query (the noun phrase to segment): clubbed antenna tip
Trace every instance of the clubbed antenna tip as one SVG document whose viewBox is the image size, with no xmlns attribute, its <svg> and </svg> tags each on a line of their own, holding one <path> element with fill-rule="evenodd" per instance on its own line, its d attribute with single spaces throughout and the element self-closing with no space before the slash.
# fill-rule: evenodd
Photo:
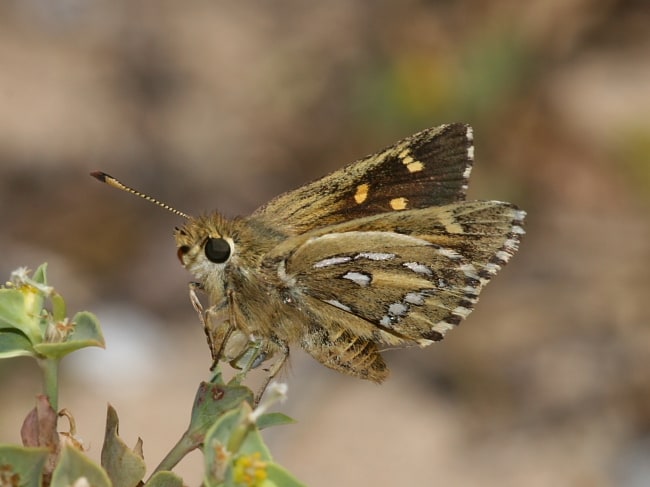
<svg viewBox="0 0 650 487">
<path fill-rule="evenodd" d="M 107 178 L 112 178 L 111 176 L 103 172 L 99 171 L 94 171 L 89 174 L 102 182 L 107 182 Z"/>
</svg>

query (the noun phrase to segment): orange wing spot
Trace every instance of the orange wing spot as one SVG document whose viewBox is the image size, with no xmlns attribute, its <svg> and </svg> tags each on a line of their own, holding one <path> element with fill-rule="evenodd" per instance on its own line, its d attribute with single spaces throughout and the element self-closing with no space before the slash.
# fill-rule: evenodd
<svg viewBox="0 0 650 487">
<path fill-rule="evenodd" d="M 412 161 L 414 162 L 407 163 L 406 166 L 409 172 L 412 173 L 421 171 L 424 169 L 424 165 L 422 162 L 418 161 Z"/>
<path fill-rule="evenodd" d="M 354 198 L 357 204 L 361 204 L 362 203 L 366 200 L 368 196 L 369 186 L 368 184 L 362 184 L 357 187 L 357 190 L 354 196 Z"/>
<path fill-rule="evenodd" d="M 409 149 L 405 149 L 397 155 L 406 167 L 409 172 L 412 173 L 422 171 L 424 168 L 424 163 L 415 159 L 411 154 Z"/>
<path fill-rule="evenodd" d="M 401 197 L 397 198 L 395 198 L 391 200 L 390 201 L 390 207 L 394 210 L 402 210 L 406 209 L 408 205 L 408 201 L 407 198 Z"/>
</svg>

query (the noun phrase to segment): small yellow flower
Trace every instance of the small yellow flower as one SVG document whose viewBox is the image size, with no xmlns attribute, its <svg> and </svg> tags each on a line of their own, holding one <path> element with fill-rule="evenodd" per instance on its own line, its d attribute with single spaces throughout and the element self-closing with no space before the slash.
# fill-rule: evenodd
<svg viewBox="0 0 650 487">
<path fill-rule="evenodd" d="M 237 484 L 241 484 L 250 487 L 259 487 L 267 477 L 267 462 L 262 460 L 260 452 L 256 452 L 250 455 L 244 455 L 235 460 L 233 472 L 234 474 L 234 480 Z"/>
</svg>

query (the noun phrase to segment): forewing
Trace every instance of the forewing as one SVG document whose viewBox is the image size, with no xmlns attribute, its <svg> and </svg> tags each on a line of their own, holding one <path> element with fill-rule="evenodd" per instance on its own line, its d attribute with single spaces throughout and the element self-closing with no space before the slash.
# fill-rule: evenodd
<svg viewBox="0 0 650 487">
<path fill-rule="evenodd" d="M 496 202 L 464 202 L 440 207 L 383 214 L 308 233 L 287 241 L 268 256 L 268 262 L 283 266 L 283 278 L 306 295 L 328 305 L 372 324 L 372 341 L 393 345 L 414 343 L 425 345 L 442 338 L 445 332 L 456 325 L 470 313 L 477 301 L 480 291 L 517 250 L 525 213 L 506 203 Z"/>
<path fill-rule="evenodd" d="M 425 208 L 464 200 L 473 158 L 473 140 L 471 126 L 457 123 L 424 130 L 393 145 L 375 154 L 368 156 L 322 178 L 295 190 L 280 195 L 256 211 L 253 215 L 278 228 L 285 228 L 292 233 L 302 233 L 318 226 L 333 224 L 395 210 Z"/>
</svg>

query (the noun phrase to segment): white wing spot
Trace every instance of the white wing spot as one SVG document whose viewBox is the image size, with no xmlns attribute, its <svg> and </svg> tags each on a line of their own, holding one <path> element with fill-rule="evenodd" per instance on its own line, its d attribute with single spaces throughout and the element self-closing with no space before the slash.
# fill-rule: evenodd
<svg viewBox="0 0 650 487">
<path fill-rule="evenodd" d="M 347 279 L 359 285 L 360 286 L 364 287 L 369 285 L 371 281 L 371 276 L 367 274 L 358 272 L 348 272 L 342 276 L 345 279 Z"/>
<path fill-rule="evenodd" d="M 426 266 L 417 262 L 407 262 L 402 265 L 404 266 L 415 272 L 419 274 L 431 275 L 433 274 L 431 270 Z"/>
<path fill-rule="evenodd" d="M 405 315 L 408 311 L 408 309 L 409 309 L 407 305 L 401 302 L 395 302 L 397 303 L 392 303 L 389 307 L 389 314 L 393 315 L 394 316 L 401 316 Z"/>
<path fill-rule="evenodd" d="M 480 291 L 480 287 L 465 286 L 463 289 L 463 292 L 467 295 L 478 296 L 478 295 Z"/>
<path fill-rule="evenodd" d="M 472 167 L 473 166 L 469 165 L 465 168 L 464 174 L 463 172 L 463 178 L 466 180 L 470 178 Z M 473 150 L 472 152 L 472 157 L 473 155 Z M 469 148 L 468 151 L 469 153 Z"/>
<path fill-rule="evenodd" d="M 313 266 L 313 268 L 321 268 L 348 262 L 352 260 L 352 258 L 347 256 L 342 256 L 340 257 L 333 257 L 327 258 L 317 262 Z"/>
<path fill-rule="evenodd" d="M 355 259 L 365 258 L 370 260 L 379 261 L 389 260 L 395 257 L 395 254 L 391 253 L 385 253 L 367 252 L 363 252 L 356 255 Z"/>
<path fill-rule="evenodd" d="M 493 275 L 497 273 L 501 268 L 502 267 L 497 264 L 491 263 L 487 263 L 489 264 L 486 264 L 484 270 Z"/>
<path fill-rule="evenodd" d="M 456 327 L 452 324 L 445 321 L 440 321 L 433 326 L 433 330 L 437 331 L 443 335 L 448 331 Z"/>
<path fill-rule="evenodd" d="M 461 271 L 467 276 L 467 277 L 478 280 L 479 278 L 475 267 L 471 264 L 464 264 L 460 266 Z"/>
<path fill-rule="evenodd" d="M 452 315 L 453 314 L 460 317 L 464 319 L 465 318 L 471 313 L 471 309 L 462 306 L 458 306 L 452 311 Z"/>
<path fill-rule="evenodd" d="M 466 136 L 467 140 L 472 141 L 473 141 L 473 128 L 470 126 L 467 127 Z"/>
<path fill-rule="evenodd" d="M 351 308 L 337 300 L 332 299 L 330 300 L 325 300 L 325 302 L 334 306 L 347 312 L 352 312 Z"/>
<path fill-rule="evenodd" d="M 511 255 L 507 252 L 503 251 L 499 251 L 494 255 L 500 260 L 506 262 L 509 260 L 510 256 Z"/>
<path fill-rule="evenodd" d="M 518 240 L 510 238 L 510 239 L 505 240 L 503 248 L 512 252 L 516 251 L 518 248 Z"/>
<path fill-rule="evenodd" d="M 466 137 L 470 144 L 467 150 L 467 157 L 469 161 L 473 161 L 474 159 L 473 131 L 472 127 L 467 126 Z M 463 174 L 463 179 L 468 180 L 472 170 L 472 165 L 471 163 L 467 165 Z M 463 189 L 466 190 L 467 188 L 467 184 L 463 184 Z"/>
<path fill-rule="evenodd" d="M 437 249 L 437 251 L 440 255 L 444 256 L 452 260 L 457 260 L 462 258 L 462 257 L 459 253 L 454 250 L 446 248 L 441 248 Z"/>
<path fill-rule="evenodd" d="M 425 300 L 424 296 L 420 293 L 412 292 L 410 292 L 405 295 L 404 300 L 407 303 L 415 305 L 423 305 L 425 304 Z"/>
<path fill-rule="evenodd" d="M 474 159 L 474 147 L 475 146 L 471 145 L 467 148 L 467 156 L 470 161 L 473 161 Z M 471 171 L 471 166 L 469 166 L 466 170 L 466 172 Z M 469 178 L 469 173 L 468 176 Z"/>
</svg>

